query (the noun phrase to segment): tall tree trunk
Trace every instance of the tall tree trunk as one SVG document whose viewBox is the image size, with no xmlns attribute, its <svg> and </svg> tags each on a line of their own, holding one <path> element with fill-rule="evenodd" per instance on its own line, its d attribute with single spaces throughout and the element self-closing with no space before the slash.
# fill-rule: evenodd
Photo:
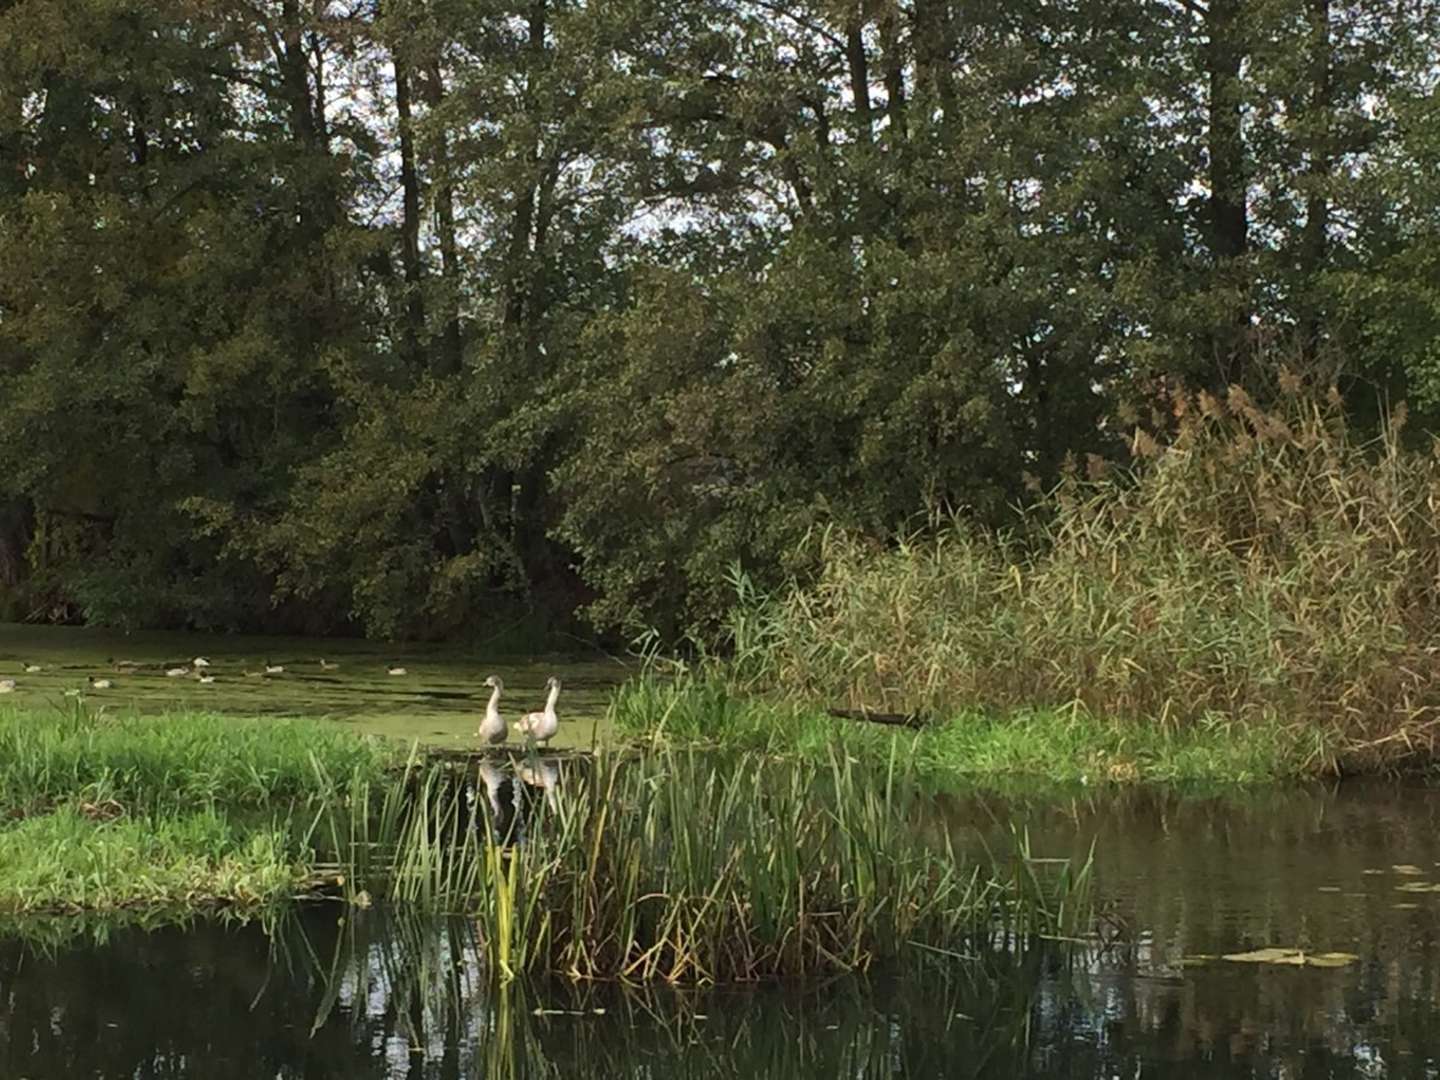
<svg viewBox="0 0 1440 1080">
<path fill-rule="evenodd" d="M 401 255 L 406 296 L 404 334 L 404 351 L 409 362 L 418 365 L 423 360 L 421 343 L 425 324 L 420 243 L 420 190 L 415 151 L 409 68 L 402 54 L 404 47 L 403 43 L 391 50 L 395 87 L 395 102 L 399 133 L 402 196 Z"/>
<path fill-rule="evenodd" d="M 280 68 L 281 82 L 289 109 L 292 131 L 298 142 L 312 146 L 317 142 L 318 134 L 311 98 L 306 52 L 302 43 L 303 31 L 297 0 L 282 0 L 281 46 L 277 51 L 276 59 Z"/>
<path fill-rule="evenodd" d="M 887 96 L 886 113 L 889 120 L 890 144 L 895 147 L 903 145 L 908 135 L 906 114 L 905 59 L 900 42 L 899 21 L 893 8 L 886 12 L 880 22 L 881 43 L 884 67 L 884 80 Z"/>
<path fill-rule="evenodd" d="M 434 136 L 434 197 L 441 262 L 445 318 L 437 367 L 443 373 L 452 374 L 460 372 L 463 356 L 459 304 L 461 289 L 455 209 L 453 168 L 448 133 L 442 124 L 437 125 Z M 433 111 L 439 108 L 445 94 L 440 64 L 433 59 L 427 67 L 427 74 L 423 84 L 427 105 Z"/>
<path fill-rule="evenodd" d="M 514 190 L 510 242 L 509 246 L 508 291 L 504 320 L 505 328 L 523 334 L 527 365 L 533 367 L 536 359 L 531 350 L 533 336 L 526 324 L 535 318 L 528 294 L 533 272 L 530 267 L 536 204 L 541 176 L 541 132 L 537 121 L 522 180 Z M 527 78 L 531 82 L 538 77 L 543 60 L 547 17 L 546 0 L 532 0 L 528 18 L 527 50 L 530 62 Z M 527 109 L 533 119 L 538 106 L 527 88 Z"/>
<path fill-rule="evenodd" d="M 846 55 L 852 100 L 856 118 L 856 138 L 862 144 L 869 145 L 873 137 L 873 121 L 869 82 L 868 60 L 863 39 L 863 25 L 857 16 L 846 28 Z"/>
<path fill-rule="evenodd" d="M 1306 216 L 1301 239 L 1300 271 L 1304 296 L 1301 320 L 1302 346 L 1306 359 L 1314 359 L 1319 350 L 1323 329 L 1323 314 L 1319 300 L 1319 278 L 1327 258 L 1331 210 L 1326 188 L 1333 168 L 1331 138 L 1333 102 L 1332 48 L 1330 26 L 1331 0 L 1309 0 L 1311 89 L 1309 105 L 1310 121 L 1315 127 L 1308 150 Z"/>
<path fill-rule="evenodd" d="M 1250 318 L 1247 288 L 1240 263 L 1248 251 L 1247 177 L 1242 126 L 1243 91 L 1240 77 L 1244 56 L 1239 24 L 1240 0 L 1211 0 L 1206 12 L 1207 45 L 1206 58 L 1209 89 L 1209 125 L 1210 245 L 1220 288 L 1235 290 L 1239 295 L 1229 316 L 1213 332 L 1213 347 L 1223 383 L 1244 378 Z"/>
</svg>

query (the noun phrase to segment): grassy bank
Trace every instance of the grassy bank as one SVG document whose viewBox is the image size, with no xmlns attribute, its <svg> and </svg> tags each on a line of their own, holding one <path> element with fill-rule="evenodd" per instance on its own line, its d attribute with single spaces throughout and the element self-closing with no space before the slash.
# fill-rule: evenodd
<svg viewBox="0 0 1440 1080">
<path fill-rule="evenodd" d="M 957 850 L 935 820 L 909 762 L 896 758 L 877 771 L 843 754 L 781 765 L 759 755 L 717 756 L 686 752 L 612 753 L 543 762 L 530 755 L 475 762 L 401 757 L 398 752 L 326 724 L 189 714 L 111 719 L 77 708 L 70 712 L 0 711 L 0 919 L 61 913 L 255 911 L 300 894 L 317 878 L 339 886 L 356 906 L 384 900 L 420 912 L 460 912 L 472 920 L 493 974 L 550 973 L 576 978 L 695 983 L 743 981 L 866 969 L 912 956 L 959 956 L 976 940 L 1077 932 L 1085 918 L 1086 868 L 1029 859 L 1023 836 L 995 859 Z"/>
<path fill-rule="evenodd" d="M 611 702 L 615 730 L 646 746 L 705 746 L 817 761 L 838 751 L 872 764 L 894 759 L 929 787 L 944 787 L 953 782 L 1000 787 L 1139 782 L 1212 784 L 1261 782 L 1334 773 L 1339 746 L 1329 731 L 1311 726 L 1229 722 L 1215 717 L 1184 725 L 1139 724 L 1098 720 L 1081 709 L 1019 710 L 993 715 L 970 711 L 936 719 L 920 730 L 836 717 L 805 701 L 759 697 L 734 689 L 721 674 L 701 672 L 668 677 L 642 676 L 622 687 Z"/>
<path fill-rule="evenodd" d="M 79 707 L 68 710 L 0 710 L 0 914 L 111 910 L 172 905 L 188 909 L 220 905 L 257 905 L 293 895 L 304 880 L 310 855 L 302 835 L 320 807 L 339 796 L 325 776 L 379 777 L 394 751 L 330 725 L 289 720 L 251 720 L 207 714 L 103 718 Z"/>
<path fill-rule="evenodd" d="M 1121 743 L 1181 765 L 1191 754 L 1210 754 L 1221 772 L 1231 754 L 1273 775 L 1324 769 L 1365 770 L 1430 762 L 1440 722 L 1440 534 L 1440 457 L 1429 446 L 1406 448 L 1398 415 L 1382 439 L 1355 439 L 1329 406 L 1297 397 L 1277 413 L 1262 412 L 1237 390 L 1227 399 L 1176 397 L 1165 405 L 1166 438 L 1134 430 L 1135 468 L 1119 474 L 1094 461 L 1041 502 L 1022 537 L 979 534 L 958 523 L 942 523 L 907 542 L 886 546 L 834 532 L 819 540 L 817 577 L 771 596 L 759 595 L 738 575 L 739 601 L 731 622 L 732 658 L 719 673 L 732 688 L 793 703 L 800 718 L 832 706 L 924 714 L 944 722 L 926 755 L 950 753 L 977 769 L 1026 757 L 1047 773 L 1063 767 L 1067 750 Z M 804 741 L 814 726 L 802 721 L 789 741 Z M 744 716 L 725 722 L 751 739 Z"/>
</svg>

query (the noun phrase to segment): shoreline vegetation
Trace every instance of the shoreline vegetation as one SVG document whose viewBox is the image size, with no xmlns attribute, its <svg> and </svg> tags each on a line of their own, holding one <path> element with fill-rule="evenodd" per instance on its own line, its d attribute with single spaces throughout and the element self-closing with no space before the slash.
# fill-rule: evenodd
<svg viewBox="0 0 1440 1080">
<path fill-rule="evenodd" d="M 1261 410 L 1238 388 L 1224 398 L 1177 393 L 1164 404 L 1165 437 L 1135 429 L 1133 470 L 1110 472 L 1097 460 L 1075 467 L 1036 509 L 1024 533 L 980 533 L 957 521 L 938 522 L 911 540 L 886 546 L 834 530 L 818 537 L 814 579 L 769 595 L 736 570 L 726 652 L 668 674 L 662 665 L 615 696 L 615 721 L 627 733 L 775 750 L 815 751 L 831 740 L 881 756 L 898 744 L 931 774 L 1029 773 L 1049 779 L 1261 780 L 1404 770 L 1432 766 L 1440 712 L 1440 522 L 1440 443 L 1429 437 L 1409 446 L 1401 408 L 1375 440 L 1348 431 L 1336 401 L 1308 398 L 1294 381 L 1282 380 L 1291 393 L 1276 410 Z M 917 737 L 825 716 L 832 707 L 927 715 L 935 722 Z"/>
<path fill-rule="evenodd" d="M 1011 851 L 979 858 L 926 826 L 925 800 L 956 783 L 1036 789 L 1076 784 L 1257 783 L 1430 766 L 1440 707 L 1440 662 L 1430 642 L 1440 619 L 1440 454 L 1407 445 L 1402 412 L 1375 441 L 1354 439 L 1335 410 L 1297 393 L 1279 411 L 1263 411 L 1237 390 L 1224 399 L 1175 394 L 1164 439 L 1136 429 L 1132 471 L 1073 470 L 1020 533 L 987 534 L 944 520 L 909 541 L 884 547 L 836 530 L 816 538 L 814 576 L 767 594 L 737 569 L 726 647 L 689 661 L 654 656 L 611 696 L 607 715 L 620 742 L 562 762 L 441 760 L 323 722 L 184 713 L 151 717 L 72 710 L 0 710 L 0 917 L 61 912 L 263 910 L 326 887 L 331 899 L 464 913 L 475 919 L 496 974 L 559 973 L 575 978 L 717 983 L 868 969 L 917 952 L 960 953 L 976 935 L 1082 935 L 1089 865 L 1038 870 L 1021 835 Z M 831 715 L 869 709 L 922 718 L 917 730 Z"/>
<path fill-rule="evenodd" d="M 375 902 L 472 917 L 496 975 L 559 974 L 579 979 L 719 983 L 866 970 L 918 956 L 962 956 L 972 941 L 1075 934 L 1084 920 L 1090 866 L 1031 859 L 1024 835 L 998 854 L 958 850 L 946 831 L 926 827 L 926 793 L 896 761 L 878 772 L 838 754 L 827 761 L 781 764 L 750 754 L 719 763 L 709 754 L 678 751 L 641 754 L 607 751 L 566 760 L 564 784 L 536 782 L 528 773 L 558 768 L 529 757 L 509 764 L 515 778 L 506 788 L 471 761 L 435 759 L 320 722 L 196 714 L 112 717 L 78 705 L 68 711 L 0 710 L 0 918 L 11 931 L 33 916 L 43 938 L 56 939 L 55 915 L 107 915 L 142 920 L 157 913 L 261 916 L 297 899 L 320 896 L 364 908 Z"/>
</svg>

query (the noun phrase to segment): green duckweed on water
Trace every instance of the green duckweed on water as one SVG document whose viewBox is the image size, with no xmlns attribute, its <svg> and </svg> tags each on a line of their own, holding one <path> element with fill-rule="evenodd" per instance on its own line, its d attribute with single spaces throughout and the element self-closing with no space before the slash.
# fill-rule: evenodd
<svg viewBox="0 0 1440 1080">
<path fill-rule="evenodd" d="M 520 657 L 453 647 L 381 644 L 356 640 L 229 636 L 159 632 L 128 634 L 100 629 L 0 624 L 0 678 L 13 678 L 17 685 L 0 703 L 38 710 L 61 709 L 82 697 L 88 708 L 117 713 L 211 712 L 243 716 L 291 716 L 334 721 L 355 732 L 450 749 L 470 747 L 489 692 L 483 680 L 497 674 L 506 683 L 501 712 L 509 720 L 543 707 L 545 679 L 554 674 L 563 680 L 558 708 L 561 724 L 552 746 L 585 748 L 608 735 L 604 720 L 610 691 L 629 673 L 626 666 L 592 651 L 583 656 Z M 192 664 L 197 657 L 209 661 L 202 674 L 215 681 L 200 683 Z M 93 689 L 90 678 L 110 680 L 109 688 Z M 404 667 L 404 676 L 388 675 L 390 665 Z M 266 666 L 285 669 L 266 676 Z M 165 675 L 184 666 L 185 675 Z"/>
</svg>

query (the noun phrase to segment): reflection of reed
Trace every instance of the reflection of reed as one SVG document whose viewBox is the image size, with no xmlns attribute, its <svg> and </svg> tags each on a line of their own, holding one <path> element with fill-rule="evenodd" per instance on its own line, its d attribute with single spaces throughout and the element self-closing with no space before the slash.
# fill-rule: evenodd
<svg viewBox="0 0 1440 1080">
<path fill-rule="evenodd" d="M 1041 951 L 982 955 L 965 964 L 933 964 L 895 980 L 844 978 L 732 990 L 622 989 L 613 985 L 518 978 L 505 985 L 486 974 L 473 921 L 427 918 L 379 907 L 336 920 L 333 906 L 309 906 L 264 932 L 258 927 L 115 931 L 103 943 L 0 940 L 0 1076 L 152 1080 L 190 1075 L 249 1077 L 343 1076 L 360 1080 L 407 1077 L 417 1080 L 646 1077 L 775 1080 L 1001 1078 L 1425 1076 L 1440 1049 L 1434 934 L 1410 935 L 1392 955 L 1343 972 L 1212 967 L 1161 977 L 1133 968 L 1124 952 L 1096 958 Z"/>
<path fill-rule="evenodd" d="M 656 1074 L 671 1080 L 706 1077 L 798 1078 L 844 1076 L 867 1080 L 894 1077 L 898 1064 L 918 1075 L 1014 1075 L 1028 1055 L 1035 1000 L 1045 969 L 1044 955 L 999 956 L 965 966 L 931 967 L 925 979 L 869 984 L 846 977 L 797 989 L 697 990 L 489 978 L 472 922 L 459 918 L 431 919 L 378 909 L 346 923 L 325 961 L 309 943 L 291 941 L 290 955 L 312 958 L 324 987 L 311 1032 L 331 1027 L 345 1013 L 357 1042 L 374 1038 L 377 1021 L 387 1046 L 400 1037 L 415 1063 L 409 1075 L 481 1075 L 498 1080 L 568 1076 L 574 1078 Z M 300 924 L 287 927 L 288 936 L 304 938 Z"/>
</svg>

